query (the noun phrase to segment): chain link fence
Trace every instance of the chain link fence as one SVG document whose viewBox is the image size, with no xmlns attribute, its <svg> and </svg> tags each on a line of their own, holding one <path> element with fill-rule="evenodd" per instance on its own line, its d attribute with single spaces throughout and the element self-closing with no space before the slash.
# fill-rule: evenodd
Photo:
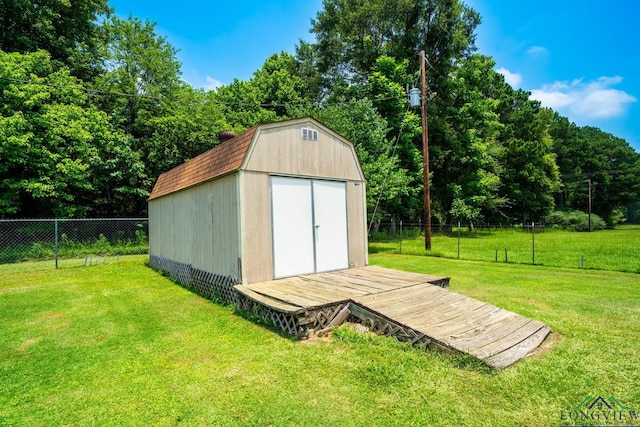
<svg viewBox="0 0 640 427">
<path fill-rule="evenodd" d="M 30 219 L 0 220 L 0 264 L 11 263 L 32 260 L 41 260 L 52 259 L 57 269 L 59 259 L 63 258 L 96 256 L 112 256 L 148 253 L 148 218 L 102 218 L 100 219 Z"/>
<path fill-rule="evenodd" d="M 437 225 L 432 227 L 432 249 L 426 252 L 424 241 L 424 225 L 419 223 L 403 223 L 399 221 L 394 224 L 390 223 L 382 223 L 376 231 L 371 232 L 369 237 L 370 253 L 384 252 L 417 255 L 428 255 L 459 259 L 507 263 L 529 264 L 575 268 L 583 268 L 640 273 L 640 225 L 626 225 L 590 231 L 575 231 L 542 224 L 513 225 L 505 224 L 465 226 L 461 224 Z"/>
<path fill-rule="evenodd" d="M 627 225 L 593 231 L 572 231 L 539 224 L 519 225 L 504 224 L 465 226 L 460 224 L 448 225 L 435 225 L 432 229 L 432 251 L 424 251 L 424 223 L 398 223 L 383 223 L 369 235 L 370 253 L 385 252 L 418 255 L 430 255 L 458 259 L 610 270 L 640 273 L 640 225 Z M 34 219 L 0 220 L 0 264 L 34 260 L 52 260 L 56 268 L 60 259 L 98 257 L 138 254 L 148 254 L 148 218 L 107 218 L 103 219 Z"/>
</svg>

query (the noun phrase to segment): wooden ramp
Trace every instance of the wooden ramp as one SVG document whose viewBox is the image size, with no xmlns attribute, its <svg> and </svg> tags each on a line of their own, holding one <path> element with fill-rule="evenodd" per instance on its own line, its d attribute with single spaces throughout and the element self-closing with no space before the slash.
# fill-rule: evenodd
<svg viewBox="0 0 640 427">
<path fill-rule="evenodd" d="M 541 322 L 527 318 L 497 307 L 436 286 L 415 285 L 395 290 L 355 298 L 354 302 L 366 312 L 388 319 L 425 334 L 439 346 L 470 354 L 491 366 L 497 368 L 509 366 L 530 353 L 538 347 L 550 332 L 549 328 Z"/>
<path fill-rule="evenodd" d="M 286 332 L 296 335 L 311 330 L 326 328 L 341 311 L 348 309 L 354 319 L 368 326 L 372 331 L 420 345 L 435 345 L 447 349 L 471 354 L 492 367 L 499 368 L 509 366 L 534 351 L 550 333 L 550 329 L 542 323 L 445 289 L 448 284 L 449 278 L 397 271 L 374 266 L 296 277 L 246 285 L 236 285 L 240 308 L 265 315 Z"/>
</svg>

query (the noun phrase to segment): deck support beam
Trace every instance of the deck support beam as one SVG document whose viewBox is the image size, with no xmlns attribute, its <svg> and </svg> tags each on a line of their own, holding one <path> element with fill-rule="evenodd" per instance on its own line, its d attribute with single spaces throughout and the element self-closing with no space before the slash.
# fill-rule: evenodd
<svg viewBox="0 0 640 427">
<path fill-rule="evenodd" d="M 321 337 L 332 331 L 335 327 L 339 326 L 346 321 L 351 314 L 352 313 L 350 309 L 352 303 L 349 303 L 330 320 L 329 326 L 319 330 L 315 333 L 317 336 Z"/>
</svg>

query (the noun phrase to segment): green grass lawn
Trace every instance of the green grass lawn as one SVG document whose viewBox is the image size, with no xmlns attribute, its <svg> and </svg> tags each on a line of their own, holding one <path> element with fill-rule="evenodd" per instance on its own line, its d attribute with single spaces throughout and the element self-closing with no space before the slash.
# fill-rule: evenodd
<svg viewBox="0 0 640 427">
<path fill-rule="evenodd" d="M 562 230 L 546 229 L 533 235 L 516 228 L 488 231 L 462 232 L 459 240 L 455 230 L 453 234 L 434 233 L 432 237 L 432 255 L 458 259 L 458 243 L 460 243 L 460 259 L 475 260 L 494 262 L 503 262 L 542 265 L 581 268 L 584 255 L 584 268 L 640 273 L 640 228 L 623 228 L 614 230 L 602 230 L 591 232 L 577 232 Z M 371 239 L 371 252 L 399 253 L 418 255 L 424 255 L 424 236 L 415 237 L 414 233 L 409 237 L 402 238 L 402 248 L 399 237 L 392 239 Z"/>
<path fill-rule="evenodd" d="M 372 264 L 451 277 L 451 289 L 547 323 L 561 337 L 551 351 L 501 371 L 490 370 L 469 357 L 416 349 L 391 339 L 368 336 L 341 326 L 329 339 L 310 342 L 288 339 L 223 307 L 192 294 L 144 265 L 145 256 L 127 257 L 88 267 L 69 263 L 54 271 L 49 263 L 0 265 L 0 425 L 23 426 L 79 425 L 203 426 L 207 425 L 342 426 L 398 425 L 537 426 L 561 425 L 560 411 L 577 406 L 586 396 L 614 396 L 625 406 L 640 410 L 640 344 L 640 276 L 634 274 L 456 260 L 419 256 L 378 253 L 369 257 Z"/>
</svg>

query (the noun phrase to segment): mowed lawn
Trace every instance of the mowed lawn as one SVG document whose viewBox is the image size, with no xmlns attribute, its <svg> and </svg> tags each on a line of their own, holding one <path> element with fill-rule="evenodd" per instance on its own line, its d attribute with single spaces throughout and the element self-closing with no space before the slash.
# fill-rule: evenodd
<svg viewBox="0 0 640 427">
<path fill-rule="evenodd" d="M 198 297 L 145 266 L 145 256 L 122 257 L 120 261 L 85 267 L 71 262 L 54 271 L 49 263 L 0 265 L 0 426 L 105 425 L 204 426 L 215 425 L 284 426 L 457 425 L 480 426 L 542 426 L 570 424 L 560 413 L 577 406 L 588 396 L 614 397 L 627 408 L 640 409 L 640 278 L 638 274 L 477 262 L 379 253 L 369 257 L 372 264 L 451 277 L 451 289 L 547 323 L 559 337 L 551 351 L 496 372 L 465 356 L 416 349 L 391 339 L 369 336 L 341 326 L 329 339 L 302 341 L 289 339 L 220 305 Z"/>
</svg>

